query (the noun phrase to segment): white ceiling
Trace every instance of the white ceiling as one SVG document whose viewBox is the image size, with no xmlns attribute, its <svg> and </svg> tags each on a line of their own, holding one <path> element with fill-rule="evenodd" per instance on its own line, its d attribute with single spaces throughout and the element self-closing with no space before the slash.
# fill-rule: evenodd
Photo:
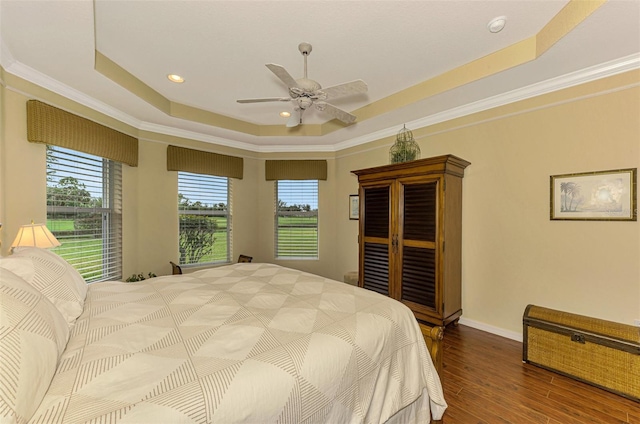
<svg viewBox="0 0 640 424">
<path fill-rule="evenodd" d="M 308 60 L 308 76 L 325 87 L 361 78 L 369 85 L 368 93 L 330 101 L 341 108 L 351 112 L 537 34 L 569 2 L 565 0 L 538 0 L 308 1 L 177 1 L 128 1 L 98 0 L 58 1 L 0 0 L 0 63 L 7 71 L 139 128 L 258 151 L 332 151 L 398 132 L 404 123 L 413 128 L 592 79 L 640 67 L 640 0 L 610 0 L 542 55 L 532 61 L 320 136 L 257 136 L 169 116 L 95 70 L 95 49 L 169 100 L 258 125 L 286 125 L 279 112 L 292 109 L 289 103 L 238 104 L 235 99 L 288 96 L 286 87 L 264 65 L 271 62 L 284 66 L 295 79 L 303 76 L 303 61 L 297 45 L 305 40 L 314 46 Z M 494 34 L 487 31 L 487 23 L 496 16 L 505 16 L 508 22 L 502 32 Z M 328 115 L 312 110 L 304 115 L 305 124 L 320 124 L 330 119 Z M 176 72 L 187 79 L 180 85 L 169 82 L 165 75 Z"/>
</svg>

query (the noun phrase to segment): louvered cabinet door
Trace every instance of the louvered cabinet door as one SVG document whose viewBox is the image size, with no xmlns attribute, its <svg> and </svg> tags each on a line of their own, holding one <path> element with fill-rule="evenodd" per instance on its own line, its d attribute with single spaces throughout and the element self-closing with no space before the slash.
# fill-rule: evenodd
<svg viewBox="0 0 640 424">
<path fill-rule="evenodd" d="M 351 171 L 358 176 L 360 201 L 359 256 L 359 285 L 401 301 L 411 309 L 420 322 L 442 326 L 457 322 L 462 314 L 462 181 L 465 169 L 470 163 L 451 154 L 401 163 Z"/>
<path fill-rule="evenodd" d="M 399 193 L 400 201 L 398 254 L 400 266 L 399 275 L 401 289 L 400 300 L 416 312 L 437 317 L 441 315 L 440 283 L 438 279 L 438 222 L 439 200 L 439 179 L 416 180 L 399 181 Z"/>
<path fill-rule="evenodd" d="M 391 223 L 391 186 L 389 182 L 372 186 L 363 186 L 360 191 L 361 211 L 360 224 L 361 228 L 360 255 L 361 259 L 360 264 L 361 287 L 389 296 L 390 267 Z"/>
</svg>

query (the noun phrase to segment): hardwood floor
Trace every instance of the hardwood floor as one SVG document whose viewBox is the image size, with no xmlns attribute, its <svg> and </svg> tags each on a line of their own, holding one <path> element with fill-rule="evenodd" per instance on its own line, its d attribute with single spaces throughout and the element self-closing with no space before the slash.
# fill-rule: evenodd
<svg viewBox="0 0 640 424">
<path fill-rule="evenodd" d="M 461 325 L 457 327 L 450 326 L 446 329 L 444 341 L 444 370 L 441 376 L 446 400 L 449 406 L 441 422 L 448 424 L 485 423 L 544 424 L 621 423 L 640 424 L 640 404 L 631 400 L 537 367 L 522 363 L 522 343 Z"/>
</svg>

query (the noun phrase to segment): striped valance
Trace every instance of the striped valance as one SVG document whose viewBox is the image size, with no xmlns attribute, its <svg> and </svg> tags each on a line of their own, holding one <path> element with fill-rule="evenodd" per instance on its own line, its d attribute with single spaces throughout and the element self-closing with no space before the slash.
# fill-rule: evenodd
<svg viewBox="0 0 640 424">
<path fill-rule="evenodd" d="M 266 160 L 265 176 L 266 180 L 327 180 L 327 164 L 326 160 Z"/>
<path fill-rule="evenodd" d="M 180 171 L 241 179 L 243 178 L 243 158 L 185 148 L 169 145 L 167 151 L 167 171 Z"/>
<path fill-rule="evenodd" d="M 134 167 L 138 165 L 138 139 L 122 133 L 87 119 L 36 100 L 27 100 L 27 137 L 30 142 L 47 144 L 71 149 L 124 163 Z"/>
</svg>

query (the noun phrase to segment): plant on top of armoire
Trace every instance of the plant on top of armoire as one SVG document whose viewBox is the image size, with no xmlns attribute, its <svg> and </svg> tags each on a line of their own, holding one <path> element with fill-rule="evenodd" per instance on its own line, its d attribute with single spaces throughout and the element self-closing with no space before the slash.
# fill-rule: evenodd
<svg viewBox="0 0 640 424">
<path fill-rule="evenodd" d="M 391 164 L 399 163 L 416 160 L 420 158 L 421 151 L 416 141 L 414 140 L 412 132 L 404 126 L 403 127 L 396 136 L 396 140 L 389 152 L 389 159 Z"/>
</svg>

